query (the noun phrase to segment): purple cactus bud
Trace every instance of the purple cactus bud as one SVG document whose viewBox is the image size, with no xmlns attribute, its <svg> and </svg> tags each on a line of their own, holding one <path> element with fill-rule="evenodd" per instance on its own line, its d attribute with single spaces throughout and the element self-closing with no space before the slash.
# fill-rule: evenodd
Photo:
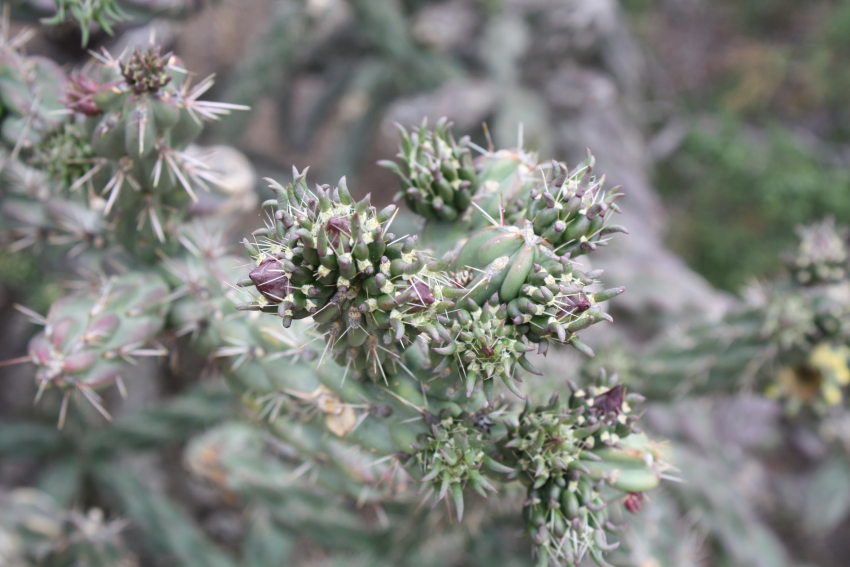
<svg viewBox="0 0 850 567">
<path fill-rule="evenodd" d="M 339 245 L 340 234 L 344 234 L 347 236 L 351 236 L 351 223 L 350 219 L 343 217 L 331 217 L 326 224 L 326 229 L 328 234 L 328 238 L 331 243 L 335 247 Z"/>
<path fill-rule="evenodd" d="M 407 313 L 413 313 L 421 311 L 425 309 L 436 301 L 436 300 L 427 284 L 421 281 L 416 281 L 411 286 L 408 291 L 411 292 L 412 301 L 410 303 L 411 307 L 407 311 Z"/>
<path fill-rule="evenodd" d="M 92 79 L 82 74 L 72 74 L 69 79 L 69 86 L 65 98 L 65 105 L 71 110 L 92 117 L 102 114 L 102 110 L 98 106 L 95 101 L 95 95 L 102 86 Z"/>
<path fill-rule="evenodd" d="M 280 303 L 285 297 L 291 293 L 292 287 L 281 263 L 275 258 L 267 258 L 249 273 L 249 277 L 259 292 L 268 300 L 272 303 Z"/>
<path fill-rule="evenodd" d="M 586 312 L 592 305 L 590 299 L 583 292 L 579 292 L 573 295 L 567 295 L 565 298 L 564 305 L 558 312 L 559 317 L 563 317 L 570 314 L 576 314 Z M 564 292 L 563 288 L 561 291 Z"/>
<path fill-rule="evenodd" d="M 583 293 L 579 293 L 574 297 L 570 299 L 572 303 L 575 307 L 575 312 L 581 313 L 585 311 L 590 308 L 592 304 L 587 296 Z"/>
<path fill-rule="evenodd" d="M 626 510 L 631 513 L 634 514 L 638 513 L 642 507 L 644 500 L 644 494 L 636 492 L 631 492 L 624 498 L 623 504 Z"/>
<path fill-rule="evenodd" d="M 621 412 L 624 399 L 624 389 L 620 384 L 603 393 L 595 397 L 593 401 L 593 407 L 594 413 L 598 416 L 604 416 L 612 414 L 617 415 Z"/>
</svg>

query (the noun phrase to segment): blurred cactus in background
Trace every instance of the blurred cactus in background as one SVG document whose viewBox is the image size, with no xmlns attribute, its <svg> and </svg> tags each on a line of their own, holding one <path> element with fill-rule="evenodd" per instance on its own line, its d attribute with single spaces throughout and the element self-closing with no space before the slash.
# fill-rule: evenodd
<svg viewBox="0 0 850 567">
<path fill-rule="evenodd" d="M 94 0 L 90 1 L 72 0 L 57 0 L 56 5 L 56 14 L 50 18 L 42 21 L 47 25 L 56 25 L 64 23 L 69 20 L 76 22 L 79 26 L 82 38 L 82 44 L 86 45 L 89 40 L 90 27 L 96 26 L 111 35 L 113 31 L 113 25 L 127 18 L 126 14 L 115 0 Z"/>
<path fill-rule="evenodd" d="M 138 561 L 124 546 L 121 537 L 124 521 L 106 522 L 100 509 L 93 509 L 85 513 L 63 510 L 47 495 L 39 491 L 30 489 L 18 489 L 2 496 L 3 515 L 0 519 L 0 557 L 5 565 L 13 567 L 32 565 L 56 565 L 69 564 L 92 566 L 123 566 L 130 567 L 138 565 Z"/>
<path fill-rule="evenodd" d="M 707 550 L 693 549 L 690 553 L 731 564 L 793 565 L 794 546 L 786 549 L 765 517 L 788 515 L 787 523 L 807 530 L 814 524 L 827 531 L 835 529 L 850 511 L 850 499 L 844 495 L 848 469 L 845 395 L 850 381 L 850 337 L 845 328 L 848 306 L 847 231 L 829 219 L 798 230 L 799 248 L 786 256 L 786 274 L 773 282 L 754 285 L 741 304 L 719 320 L 695 324 L 636 348 L 613 348 L 585 366 L 584 372 L 592 376 L 602 364 L 618 371 L 623 382 L 646 395 L 650 403 L 648 427 L 671 441 L 671 461 L 677 464 L 685 484 L 667 487 L 674 498 L 669 513 L 686 515 L 698 511 L 702 517 L 694 519 L 692 539 L 710 538 Z M 735 468 L 770 483 L 772 494 L 762 487 L 711 489 L 703 475 L 732 475 Z M 821 518 L 817 512 L 798 514 L 787 498 L 790 490 L 801 490 L 812 499 L 831 493 L 830 512 Z M 801 462 L 777 465 L 775 460 L 790 451 Z M 728 523 L 740 526 L 727 533 Z M 732 421 L 723 427 L 716 420 Z M 713 408 L 707 398 L 718 400 Z M 760 542 L 749 547 L 744 541 Z M 745 528 L 751 535 L 740 536 Z"/>
<path fill-rule="evenodd" d="M 616 3 L 599 0 L 507 2 L 356 0 L 257 2 L 27 0 L 10 3 L 0 29 L 0 368 L 0 564 L 19 565 L 570 566 L 840 565 L 841 529 L 850 518 L 850 433 L 846 397 L 850 382 L 848 231 L 841 216 L 797 229 L 798 249 L 764 263 L 785 262 L 785 271 L 750 285 L 739 298 L 715 291 L 663 247 L 663 213 L 650 188 L 646 169 L 683 139 L 658 124 L 660 109 L 644 112 L 641 92 L 659 90 L 663 77 L 646 90 L 640 75 L 649 74 Z M 746 259 L 716 281 L 725 285 L 760 269 Z M 264 31 L 240 34 L 241 15 L 254 26 L 262 9 Z M 192 70 L 226 69 L 220 87 Z M 781 216 L 783 231 L 813 215 Z M 245 148 L 251 160 L 231 146 L 202 146 L 215 138 Z M 812 194 L 809 213 L 824 212 Z M 805 193 L 811 183 L 786 181 Z"/>
<path fill-rule="evenodd" d="M 629 374 L 637 387 L 650 396 L 666 399 L 695 394 L 746 391 L 756 391 L 781 399 L 791 415 L 804 410 L 813 414 L 822 414 L 843 403 L 845 387 L 850 383 L 850 335 L 845 327 L 850 297 L 847 273 L 848 247 L 847 233 L 830 219 L 799 230 L 799 248 L 787 256 L 787 274 L 773 282 L 754 285 L 743 303 L 721 320 L 696 325 L 674 337 L 661 337 L 634 355 L 641 360 L 629 360 L 629 354 L 614 355 L 622 375 Z"/>
</svg>

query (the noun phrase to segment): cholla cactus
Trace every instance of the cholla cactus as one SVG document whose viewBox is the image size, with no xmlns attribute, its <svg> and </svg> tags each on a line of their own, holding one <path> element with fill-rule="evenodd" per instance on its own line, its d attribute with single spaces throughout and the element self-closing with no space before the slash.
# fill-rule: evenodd
<svg viewBox="0 0 850 567">
<path fill-rule="evenodd" d="M 41 59 L 24 57 L 20 52 L 25 36 L 3 42 L 4 59 L 8 59 L 8 111 L 0 119 L 14 136 L 3 164 L 11 198 L 5 207 L 9 216 L 19 221 L 14 225 L 21 247 L 47 239 L 61 242 L 76 239 L 78 244 L 99 247 L 117 244 L 149 263 L 157 261 L 157 249 L 175 247 L 173 236 L 190 211 L 189 202 L 197 199 L 196 193 L 215 184 L 218 179 L 212 167 L 190 145 L 202 131 L 203 124 L 242 106 L 199 100 L 212 85 L 212 76 L 193 86 L 177 58 L 153 46 L 116 58 L 104 51 L 90 73 L 73 73 L 67 80 L 58 69 L 47 73 L 52 67 L 41 64 Z M 53 100 L 63 95 L 65 110 Z"/>
<path fill-rule="evenodd" d="M 486 153 L 481 158 L 480 168 L 486 172 L 487 182 L 478 196 L 479 210 L 484 216 L 472 221 L 481 224 L 486 219 L 501 219 L 508 224 L 521 225 L 529 223 L 534 234 L 546 241 L 558 256 L 569 255 L 573 257 L 595 250 L 597 246 L 604 245 L 612 234 L 627 231 L 622 226 L 610 224 L 611 216 L 619 210 L 616 200 L 622 195 L 617 190 L 604 187 L 604 176 L 598 178 L 591 173 L 595 160 L 591 154 L 579 165 L 571 169 L 563 163 L 536 164 L 536 157 L 520 150 L 512 152 L 504 151 Z"/>
<path fill-rule="evenodd" d="M 528 196 L 518 195 L 518 200 L 508 199 L 508 218 L 515 222 L 521 219 L 529 219 L 536 234 L 550 242 L 555 250 L 562 254 L 569 252 L 573 257 L 594 250 L 597 246 L 606 242 L 605 236 L 618 232 L 626 232 L 623 227 L 609 224 L 611 214 L 620 211 L 615 201 L 623 194 L 616 191 L 604 188 L 605 176 L 597 177 L 591 174 L 595 159 L 589 153 L 587 159 L 572 170 L 568 169 L 564 164 L 553 162 L 544 182 L 528 192 Z"/>
<path fill-rule="evenodd" d="M 791 519 L 799 517 L 795 504 L 765 492 L 760 474 L 767 467 L 774 483 L 795 482 L 795 490 L 807 494 L 833 493 L 832 474 L 847 475 L 842 465 L 839 473 L 826 472 L 844 457 L 823 459 L 829 449 L 847 450 L 846 397 L 850 378 L 850 335 L 846 324 L 850 302 L 850 283 L 847 278 L 847 232 L 829 220 L 800 229 L 800 245 L 787 259 L 788 272 L 772 282 L 754 286 L 744 301 L 718 321 L 704 322 L 678 332 L 675 336 L 662 336 L 639 349 L 607 350 L 584 366 L 586 374 L 595 375 L 600 365 L 618 370 L 625 382 L 655 402 L 648 422 L 673 442 L 671 458 L 682 471 L 683 485 L 669 487 L 668 511 L 661 514 L 700 518 L 693 525 L 694 537 L 708 539 L 703 553 L 712 563 L 782 565 L 796 563 L 762 516 L 768 506 L 783 509 Z M 777 430 L 785 443 L 809 454 L 808 466 L 823 468 L 801 474 L 770 462 L 761 464 L 751 450 L 774 444 Z M 658 564 L 688 564 L 694 551 L 692 543 L 674 552 L 687 555 L 674 563 L 669 558 L 674 548 L 665 534 L 641 530 L 645 554 L 655 554 Z M 830 530 L 846 512 L 846 504 L 836 503 L 836 514 L 822 520 L 820 508 L 798 521 L 800 526 L 821 520 L 818 529 Z M 731 489 L 713 486 L 710 479 L 744 470 L 755 485 L 745 490 L 743 478 Z M 709 401 L 690 398 L 700 396 L 720 401 L 714 411 L 724 415 L 707 417 Z M 734 448 L 735 444 L 749 445 L 750 452 Z M 758 546 L 743 545 L 742 541 L 760 541 Z M 740 419 L 740 426 L 726 424 L 720 423 Z M 784 407 L 784 425 L 777 421 Z"/>
<path fill-rule="evenodd" d="M 661 337 L 640 354 L 621 352 L 617 361 L 609 360 L 643 392 L 653 399 L 668 399 L 672 395 L 717 391 L 757 390 L 784 401 L 789 412 L 793 414 L 805 409 L 822 415 L 841 405 L 846 388 L 850 382 L 850 282 L 847 278 L 848 246 L 846 232 L 828 220 L 800 230 L 800 243 L 797 251 L 787 257 L 788 274 L 772 283 L 752 287 L 746 301 L 719 321 L 698 325 L 675 337 Z"/>
<path fill-rule="evenodd" d="M 278 312 L 286 327 L 294 320 L 310 316 L 329 337 L 330 347 L 339 363 L 377 379 L 386 379 L 385 365 L 394 373 L 401 354 L 393 343 L 408 343 L 427 332 L 435 340 L 447 342 L 449 335 L 436 320 L 436 314 L 448 306 L 443 297 L 445 277 L 427 267 L 425 254 L 415 249 L 415 238 L 396 239 L 388 230 L 395 209 L 391 206 L 379 212 L 369 205 L 368 198 L 355 204 L 342 180 L 337 188 L 319 187 L 313 193 L 307 186 L 305 175 L 296 173 L 294 182 L 287 187 L 275 186 L 279 199 L 272 204 L 276 209 L 274 227 L 254 233 L 259 237 L 255 250 L 258 265 L 250 274 L 250 281 L 263 295 L 256 308 Z"/>
<path fill-rule="evenodd" d="M 634 434 L 630 405 L 625 400 L 622 385 L 610 387 L 594 386 L 589 392 L 579 388 L 572 392 L 564 408 L 555 395 L 546 406 L 532 409 L 528 408 L 519 416 L 515 437 L 507 444 L 515 453 L 517 467 L 523 471 L 522 479 L 530 485 L 525 508 L 530 536 L 537 546 L 542 559 L 577 564 L 587 552 L 598 562 L 603 562 L 603 553 L 617 546 L 608 542 L 608 534 L 616 530 L 608 518 L 605 500 L 618 491 L 626 510 L 634 513 L 640 509 L 644 492 L 657 486 L 660 453 L 643 436 Z"/>
<path fill-rule="evenodd" d="M 86 513 L 61 508 L 48 494 L 32 489 L 19 489 L 0 496 L 0 502 L 4 511 L 0 519 L 0 563 L 10 567 L 27 567 L 31 565 L 78 565 L 88 567 L 134 567 L 139 564 L 135 556 L 126 549 L 120 534 L 127 522 L 121 521 L 106 521 L 102 510 L 92 509 Z"/>
<path fill-rule="evenodd" d="M 820 223 L 798 229 L 799 241 L 798 251 L 787 259 L 789 269 L 800 286 L 812 286 L 820 284 L 835 283 L 847 279 L 848 261 L 848 232 L 846 227 L 836 227 L 834 220 L 830 218 Z"/>
<path fill-rule="evenodd" d="M 4 145 L 11 148 L 10 152 L 14 158 L 22 149 L 28 149 L 40 140 L 42 134 L 56 127 L 63 120 L 60 112 L 63 107 L 61 100 L 65 79 L 59 66 L 47 58 L 35 56 L 25 57 L 20 50 L 29 38 L 27 31 L 11 37 L 7 22 L 3 20 L 0 24 L 0 125 L 0 133 Z M 1 163 L 5 163 L 8 158 L 3 156 Z"/>
<path fill-rule="evenodd" d="M 520 369 L 535 371 L 527 355 L 552 343 L 571 344 L 588 353 L 577 332 L 610 317 L 599 306 L 623 289 L 605 290 L 571 259 L 571 253 L 590 252 L 606 231 L 613 195 L 603 190 L 599 181 L 588 188 L 581 169 L 557 181 L 555 194 L 566 203 L 574 193 L 589 200 L 567 213 L 567 225 L 576 227 L 568 236 L 552 237 L 549 224 L 522 219 L 523 210 L 487 213 L 505 195 L 522 198 L 532 185 L 548 196 L 545 174 L 522 152 L 486 153 L 465 176 L 475 178 L 461 187 L 486 205 L 452 214 L 456 227 L 473 232 L 437 260 L 411 236 L 398 238 L 389 232 L 395 207 L 378 211 L 365 199 L 355 203 L 342 180 L 337 187 L 308 187 L 305 175 L 296 171 L 290 185 L 271 184 L 277 198 L 268 202 L 270 223 L 244 242 L 256 265 L 242 285 L 255 287 L 255 300 L 241 308 L 277 315 L 285 328 L 307 318 L 341 371 L 319 372 L 319 383 L 339 397 L 333 407 L 372 408 L 353 412 L 350 429 L 337 425 L 337 435 L 355 446 L 396 462 L 422 483 L 425 493 L 453 503 L 458 519 L 463 516 L 466 488 L 485 496 L 513 479 L 530 486 L 526 516 L 541 562 L 575 564 L 587 553 L 601 562 L 611 524 L 606 520 L 604 491 L 621 492 L 628 508 L 637 509 L 641 493 L 657 485 L 663 468 L 650 446 L 636 437 L 622 387 L 609 384 L 590 391 L 575 390 L 565 403 L 554 397 L 546 407 L 518 404 L 526 397 L 519 385 Z M 420 128 L 413 141 L 405 135 L 399 172 L 431 171 L 431 176 L 417 179 L 419 195 L 429 195 L 428 212 L 434 207 L 434 171 L 455 171 L 465 148 L 458 148 L 442 123 L 434 134 Z M 288 407 L 305 402 L 305 383 L 283 388 L 303 393 L 279 402 Z M 475 229 L 482 217 L 515 219 L 516 224 L 494 224 Z M 255 399 L 269 399 L 268 387 L 252 392 Z M 445 215 L 426 213 L 431 222 L 446 224 Z M 496 385 L 502 383 L 513 393 L 503 400 Z M 570 509 L 560 512 L 560 497 L 552 500 L 554 493 L 562 494 Z M 605 203 L 605 209 L 590 211 L 591 222 L 584 222 L 593 203 Z M 436 144 L 446 146 L 439 152 L 424 149 Z M 435 166 L 435 153 L 449 163 Z M 290 345 L 284 352 L 304 354 Z M 412 179 L 401 173 L 405 186 Z"/>
<path fill-rule="evenodd" d="M 100 64 L 96 77 L 81 75 L 72 77 L 67 97 L 69 108 L 76 113 L 91 147 L 90 169 L 66 189 L 84 193 L 91 199 L 105 198 L 102 208 L 103 215 L 117 224 L 114 232 L 126 248 L 162 246 L 186 214 L 188 200 L 197 200 L 196 192 L 215 182 L 215 176 L 209 165 L 186 149 L 201 133 L 203 120 L 214 120 L 239 106 L 198 100 L 213 85 L 211 76 L 194 86 L 177 58 L 170 53 L 162 54 L 158 47 L 151 47 L 117 59 L 105 52 L 98 57 Z"/>
</svg>

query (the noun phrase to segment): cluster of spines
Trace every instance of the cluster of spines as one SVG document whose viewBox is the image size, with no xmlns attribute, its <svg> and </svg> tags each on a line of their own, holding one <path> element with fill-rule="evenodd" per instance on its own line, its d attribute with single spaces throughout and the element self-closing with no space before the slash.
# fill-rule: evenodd
<svg viewBox="0 0 850 567">
<path fill-rule="evenodd" d="M 603 552 L 615 549 L 617 545 L 608 542 L 607 535 L 614 528 L 604 513 L 606 503 L 600 493 L 602 482 L 594 482 L 582 476 L 579 471 L 573 471 L 553 478 L 542 486 L 530 489 L 525 502 L 524 512 L 529 534 L 538 556 L 538 565 L 578 565 L 588 552 L 595 561 L 601 562 Z"/>
<path fill-rule="evenodd" d="M 517 365 L 532 373 L 538 373 L 526 356 L 533 348 L 518 335 L 515 328 L 507 323 L 506 306 L 493 299 L 481 306 L 468 299 L 458 301 L 457 308 L 448 316 L 440 317 L 451 338 L 443 344 L 437 343 L 432 346 L 432 352 L 444 358 L 435 366 L 434 373 L 454 362 L 459 370 L 467 396 L 471 396 L 476 387 L 482 385 L 488 393 L 488 399 L 493 399 L 492 391 L 495 380 L 499 380 L 519 397 L 524 397 L 515 383 Z"/>
<path fill-rule="evenodd" d="M 136 95 L 148 93 L 153 94 L 158 92 L 168 84 L 173 78 L 169 71 L 170 59 L 173 57 L 171 53 L 162 54 L 159 46 L 146 50 L 136 49 L 126 61 L 120 63 L 120 72 L 126 83 Z"/>
<path fill-rule="evenodd" d="M 48 178 L 63 187 L 71 187 L 79 179 L 84 177 L 91 169 L 97 158 L 80 125 L 72 122 L 65 122 L 57 129 L 52 132 L 33 148 L 32 166 L 46 173 Z"/>
<path fill-rule="evenodd" d="M 64 508 L 46 492 L 31 488 L 17 488 L 0 494 L 0 505 L 4 511 L 0 518 L 0 541 L 4 545 L 0 550 L 4 565 L 19 566 L 38 564 L 131 567 L 138 564 L 138 559 L 125 545 L 121 533 L 127 522 L 123 520 L 107 520 L 102 509 L 93 508 L 86 511 Z"/>
</svg>

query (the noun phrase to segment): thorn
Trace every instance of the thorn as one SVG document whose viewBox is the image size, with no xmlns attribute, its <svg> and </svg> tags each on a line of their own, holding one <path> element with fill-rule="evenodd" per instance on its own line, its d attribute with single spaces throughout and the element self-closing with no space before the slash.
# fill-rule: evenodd
<svg viewBox="0 0 850 567">
<path fill-rule="evenodd" d="M 6 361 L 0 361 L 0 367 L 11 366 L 26 363 L 31 361 L 29 356 L 20 356 L 20 357 L 4 360 Z"/>
<path fill-rule="evenodd" d="M 489 128 L 486 122 L 482 122 L 482 128 L 484 132 L 486 141 L 487 139 L 488 152 L 492 153 L 495 149 L 495 146 L 489 130 Z"/>
<path fill-rule="evenodd" d="M 40 325 L 47 325 L 47 319 L 33 310 L 26 307 L 20 304 L 14 304 L 14 308 L 21 313 L 30 318 L 33 323 Z"/>
<path fill-rule="evenodd" d="M 67 413 L 68 404 L 70 397 L 71 391 L 69 390 L 64 393 L 61 404 L 57 424 L 57 429 L 61 430 L 64 426 Z"/>
</svg>

